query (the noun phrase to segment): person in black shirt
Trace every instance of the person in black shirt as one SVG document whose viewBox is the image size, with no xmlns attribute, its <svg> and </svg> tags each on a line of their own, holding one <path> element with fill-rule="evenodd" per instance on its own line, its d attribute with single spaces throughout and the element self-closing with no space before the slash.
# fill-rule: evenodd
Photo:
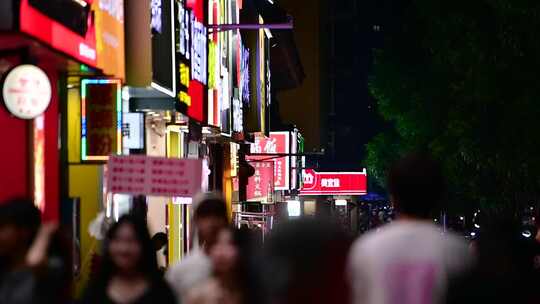
<svg viewBox="0 0 540 304">
<path fill-rule="evenodd" d="M 139 217 L 132 215 L 124 215 L 111 228 L 106 236 L 103 257 L 98 277 L 95 281 L 90 284 L 81 303 L 126 304 L 143 304 L 147 303 L 176 304 L 176 300 L 172 291 L 160 274 L 157 263 L 155 250 L 145 222 Z"/>
<path fill-rule="evenodd" d="M 69 299 L 70 275 L 68 258 L 64 255 L 66 251 L 62 246 L 57 223 L 51 222 L 41 224 L 41 214 L 31 200 L 22 198 L 9 200 L 0 204 L 0 304 L 45 304 L 52 303 L 57 304 L 66 303 Z"/>
</svg>

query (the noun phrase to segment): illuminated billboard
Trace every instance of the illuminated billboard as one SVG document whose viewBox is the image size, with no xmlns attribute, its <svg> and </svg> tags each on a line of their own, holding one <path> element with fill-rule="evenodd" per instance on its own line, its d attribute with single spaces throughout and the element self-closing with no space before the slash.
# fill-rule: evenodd
<svg viewBox="0 0 540 304">
<path fill-rule="evenodd" d="M 118 79 L 83 79 L 81 82 L 81 159 L 84 161 L 106 161 L 110 154 L 122 154 L 122 114 L 121 81 Z"/>
<path fill-rule="evenodd" d="M 185 5 L 180 2 L 176 2 L 177 6 L 176 18 L 174 23 L 177 28 L 178 42 L 175 49 L 177 62 L 175 72 L 178 76 L 177 85 L 178 85 L 176 95 L 179 101 L 187 107 L 186 113 L 188 117 L 200 122 L 205 122 L 206 116 L 205 110 L 206 86 L 208 82 L 208 60 L 207 35 L 207 29 L 204 24 L 204 11 L 200 10 L 204 3 L 202 1 L 188 1 Z"/>
<path fill-rule="evenodd" d="M 98 60 L 97 59 L 95 27 L 90 11 L 90 1 L 70 1 L 50 0 L 46 1 L 40 0 L 20 0 L 19 23 L 19 27 L 21 31 L 35 38 L 57 50 L 62 52 L 80 61 L 93 67 L 97 67 Z"/>
<path fill-rule="evenodd" d="M 318 172 L 311 169 L 308 169 L 303 171 L 303 186 L 300 191 L 300 195 L 306 196 L 310 195 L 314 196 L 321 195 L 367 195 L 367 174 L 366 170 L 359 172 Z"/>
</svg>

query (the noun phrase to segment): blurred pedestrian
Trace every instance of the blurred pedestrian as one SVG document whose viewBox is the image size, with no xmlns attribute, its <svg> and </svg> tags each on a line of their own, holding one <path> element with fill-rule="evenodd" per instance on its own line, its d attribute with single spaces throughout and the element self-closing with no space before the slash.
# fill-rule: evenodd
<svg viewBox="0 0 540 304">
<path fill-rule="evenodd" d="M 225 228 L 220 231 L 215 244 L 210 251 L 209 254 L 213 267 L 212 277 L 202 284 L 197 286 L 189 291 L 186 298 L 186 304 L 240 304 L 263 303 L 261 298 L 259 281 L 255 271 L 253 262 L 254 254 L 254 232 L 247 229 L 237 230 L 230 228 Z"/>
<path fill-rule="evenodd" d="M 0 204 L 0 304 L 8 303 L 12 304 L 47 303 L 66 303 L 69 297 L 70 264 L 65 254 L 65 248 L 59 248 L 60 237 L 56 233 L 58 228 L 56 223 L 47 223 L 41 226 L 41 213 L 34 205 L 32 201 L 25 199 L 15 199 L 4 203 Z"/>
<path fill-rule="evenodd" d="M 173 292 L 166 283 L 159 272 L 155 249 L 149 234 L 146 223 L 139 217 L 132 215 L 124 215 L 111 227 L 106 236 L 104 246 L 104 251 L 98 278 L 90 284 L 83 298 L 83 303 L 127 303 L 134 304 L 155 303 L 172 304 L 176 302 Z"/>
<path fill-rule="evenodd" d="M 168 238 L 166 233 L 162 232 L 158 232 L 152 236 L 152 242 L 157 255 L 161 250 L 166 259 L 168 259 Z M 159 268 L 161 273 L 164 274 L 166 269 L 165 267 L 161 266 Z"/>
<path fill-rule="evenodd" d="M 393 205 L 398 213 L 397 220 L 383 227 L 377 232 L 370 232 L 355 242 L 350 257 L 350 274 L 354 297 L 353 303 L 372 304 L 423 304 L 444 302 L 448 279 L 466 270 L 470 260 L 466 244 L 459 238 L 451 234 L 442 235 L 439 228 L 433 224 L 432 213 L 443 198 L 445 183 L 439 164 L 428 155 L 419 153 L 409 155 L 396 163 L 388 173 L 388 187 Z"/>
<path fill-rule="evenodd" d="M 301 303 L 319 304 L 328 303 L 349 303 L 350 294 L 346 278 L 346 267 L 347 257 L 351 242 L 351 238 L 344 232 L 338 224 L 330 221 L 312 218 L 301 218 L 281 224 L 274 230 L 265 244 L 261 262 L 263 283 L 266 290 L 264 296 L 268 303 L 288 304 Z"/>
<path fill-rule="evenodd" d="M 178 299 L 181 300 L 187 295 L 192 288 L 203 283 L 211 277 L 212 273 L 212 264 L 209 257 L 209 253 L 216 242 L 218 233 L 228 225 L 227 209 L 224 200 L 219 194 L 213 193 L 206 193 L 194 199 L 195 210 L 194 215 L 194 223 L 198 241 L 198 245 L 191 253 L 179 263 L 170 267 L 165 276 L 167 280 L 175 292 Z"/>
</svg>

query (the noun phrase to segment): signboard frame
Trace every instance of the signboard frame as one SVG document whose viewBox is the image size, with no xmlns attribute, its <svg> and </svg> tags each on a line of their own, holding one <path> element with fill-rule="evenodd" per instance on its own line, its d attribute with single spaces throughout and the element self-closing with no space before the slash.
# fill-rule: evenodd
<svg viewBox="0 0 540 304">
<path fill-rule="evenodd" d="M 346 196 L 349 195 L 353 196 L 366 195 L 367 193 L 367 170 L 365 169 L 359 172 L 318 172 L 312 169 L 303 171 L 304 187 L 300 189 L 300 196 L 311 196 L 334 195 Z M 339 178 L 339 177 L 361 176 L 365 176 L 364 183 L 365 189 L 344 189 L 343 184 Z M 322 182 L 326 179 L 329 180 L 334 184 L 331 186 L 327 186 L 328 190 L 323 190 Z M 306 185 L 314 185 L 308 188 L 305 188 Z M 311 182 L 306 183 L 308 178 Z M 319 185 L 319 181 L 321 181 L 321 185 Z M 337 183 L 334 181 L 338 179 Z"/>
<path fill-rule="evenodd" d="M 110 157 L 107 155 L 88 155 L 88 119 L 86 111 L 86 106 L 89 101 L 87 99 L 87 90 L 89 85 L 104 85 L 111 84 L 117 87 L 115 96 L 116 96 L 115 106 L 116 114 L 116 154 L 122 154 L 122 143 L 123 139 L 122 128 L 123 119 L 122 106 L 122 83 L 120 79 L 82 79 L 81 82 L 81 161 L 107 161 Z"/>
</svg>

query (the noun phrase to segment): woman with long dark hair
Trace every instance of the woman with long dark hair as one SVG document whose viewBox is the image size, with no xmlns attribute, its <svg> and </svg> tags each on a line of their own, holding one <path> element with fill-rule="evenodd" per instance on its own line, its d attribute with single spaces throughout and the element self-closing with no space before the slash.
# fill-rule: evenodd
<svg viewBox="0 0 540 304">
<path fill-rule="evenodd" d="M 105 240 L 103 257 L 98 277 L 95 281 L 91 283 L 83 299 L 83 303 L 132 304 L 158 303 L 163 304 L 175 304 L 175 298 L 171 290 L 162 278 L 158 268 L 155 251 L 145 221 L 138 217 L 131 215 L 125 215 L 114 224 L 108 232 Z"/>
<path fill-rule="evenodd" d="M 186 298 L 187 304 L 241 304 L 264 303 L 262 298 L 260 282 L 254 263 L 256 260 L 255 244 L 257 244 L 253 234 L 248 230 L 237 230 L 230 228 L 225 228 L 219 232 L 216 243 L 212 248 L 210 252 L 213 268 L 213 274 L 211 279 L 190 291 Z"/>
</svg>

